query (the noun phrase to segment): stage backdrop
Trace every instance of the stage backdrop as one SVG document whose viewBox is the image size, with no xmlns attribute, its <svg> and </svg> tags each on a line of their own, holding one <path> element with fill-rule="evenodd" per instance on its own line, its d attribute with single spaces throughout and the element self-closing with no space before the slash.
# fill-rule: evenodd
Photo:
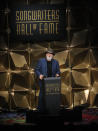
<svg viewBox="0 0 98 131">
<path fill-rule="evenodd" d="M 16 4 L 14 3 L 10 8 L 10 19 L 11 35 L 11 40 L 17 41 L 15 40 L 22 41 L 30 42 L 41 41 L 50 41 L 61 40 L 65 40 L 66 38 L 66 8 L 62 5 L 42 5 L 44 4 L 38 5 L 26 5 Z"/>
</svg>

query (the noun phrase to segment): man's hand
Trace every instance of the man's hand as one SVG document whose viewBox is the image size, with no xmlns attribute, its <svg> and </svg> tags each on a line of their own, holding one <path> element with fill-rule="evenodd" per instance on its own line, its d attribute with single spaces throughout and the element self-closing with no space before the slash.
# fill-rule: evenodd
<svg viewBox="0 0 98 131">
<path fill-rule="evenodd" d="M 56 77 L 59 77 L 61 75 L 57 74 L 56 73 Z"/>
<path fill-rule="evenodd" d="M 44 77 L 45 76 L 41 74 L 39 77 L 39 78 L 41 81 Z"/>
</svg>

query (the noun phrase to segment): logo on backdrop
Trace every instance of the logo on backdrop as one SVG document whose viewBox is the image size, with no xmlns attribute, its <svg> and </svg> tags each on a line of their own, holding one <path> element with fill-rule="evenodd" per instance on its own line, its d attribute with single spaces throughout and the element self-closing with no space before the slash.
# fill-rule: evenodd
<svg viewBox="0 0 98 131">
<path fill-rule="evenodd" d="M 27 6 L 23 6 L 17 5 L 17 8 L 16 6 L 11 8 L 10 21 L 11 33 L 11 37 L 15 39 L 16 37 L 19 40 L 36 41 L 59 40 L 64 40 L 66 36 L 66 10 L 64 6 L 62 5 L 39 5 Z"/>
</svg>

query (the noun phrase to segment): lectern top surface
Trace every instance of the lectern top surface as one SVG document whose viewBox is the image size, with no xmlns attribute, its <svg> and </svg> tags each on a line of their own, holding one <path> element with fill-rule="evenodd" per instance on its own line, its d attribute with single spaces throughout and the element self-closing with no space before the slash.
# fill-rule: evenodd
<svg viewBox="0 0 98 131">
<path fill-rule="evenodd" d="M 53 79 L 57 80 L 60 80 L 62 78 L 60 77 L 47 77 L 43 79 L 46 80 L 55 80 Z"/>
</svg>

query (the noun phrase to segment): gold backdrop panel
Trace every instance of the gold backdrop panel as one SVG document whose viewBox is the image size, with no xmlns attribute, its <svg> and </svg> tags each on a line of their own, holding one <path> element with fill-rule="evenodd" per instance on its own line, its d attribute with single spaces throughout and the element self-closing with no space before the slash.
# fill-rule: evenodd
<svg viewBox="0 0 98 131">
<path fill-rule="evenodd" d="M 98 93 L 94 96 L 94 100 L 92 106 L 94 107 L 98 107 Z"/>
<path fill-rule="evenodd" d="M 98 107 L 98 87 L 94 88 L 96 87 L 92 87 L 91 93 L 89 94 L 91 94 L 90 99 L 90 106 L 93 107 Z"/>
<path fill-rule="evenodd" d="M 11 60 L 10 61 L 10 65 L 11 69 L 15 70 L 16 69 L 28 69 L 29 67 L 28 68 L 29 62 L 29 57 L 27 52 L 25 51 L 18 51 L 16 52 L 10 52 Z"/>
<path fill-rule="evenodd" d="M 38 100 L 40 88 L 38 84 L 38 80 L 35 76 L 34 79 L 34 83 L 32 80 L 32 76 L 31 79 L 31 91 L 32 89 L 31 94 L 31 101 L 32 105 L 31 103 L 31 108 L 36 108 L 38 105 Z"/>
<path fill-rule="evenodd" d="M 73 106 L 78 106 L 84 104 L 88 104 L 86 103 L 90 104 L 88 103 L 89 99 L 88 101 L 89 97 L 89 90 L 88 89 L 86 90 L 78 90 L 80 91 L 76 90 L 78 91 L 73 91 Z"/>
<path fill-rule="evenodd" d="M 37 93 L 36 90 L 33 90 L 29 93 L 31 94 L 30 97 L 30 108 L 32 109 L 36 109 L 38 106 L 38 99 L 39 93 L 37 97 Z"/>
<path fill-rule="evenodd" d="M 50 42 L 46 41 L 41 41 L 43 42 L 39 42 L 32 45 L 31 48 L 33 48 L 33 45 L 37 44 L 38 45 L 43 48 L 47 48 L 50 47 L 51 42 L 49 41 Z"/>
<path fill-rule="evenodd" d="M 7 70 L 9 66 L 8 55 L 7 51 L 0 51 L 0 71 L 3 71 Z"/>
<path fill-rule="evenodd" d="M 31 52 L 33 53 L 34 57 L 37 57 L 43 55 L 46 51 L 47 49 L 48 48 L 39 44 L 33 44 L 31 48 Z"/>
<path fill-rule="evenodd" d="M 95 67 L 96 66 L 96 62 L 97 60 L 95 56 L 94 55 L 94 49 L 90 49 L 90 65 L 91 67 Z"/>
<path fill-rule="evenodd" d="M 70 72 L 70 68 L 65 68 L 67 69 L 60 69 L 61 75 L 61 84 L 68 86 L 70 85 L 70 79 L 71 73 Z"/>
<path fill-rule="evenodd" d="M 90 50 L 91 54 L 90 52 L 91 56 L 90 55 L 91 58 L 91 66 L 95 68 L 98 68 L 98 48 L 94 48 Z"/>
<path fill-rule="evenodd" d="M 27 70 L 28 77 L 29 83 L 28 83 L 31 89 L 32 88 L 34 91 L 36 88 L 36 87 L 35 74 L 34 69 L 29 69 L 31 70 Z"/>
<path fill-rule="evenodd" d="M 88 36 L 88 29 L 85 29 L 74 33 L 72 37 L 71 43 L 70 46 L 72 47 L 76 47 L 74 48 L 79 47 L 85 47 L 86 44 L 88 44 L 87 38 Z"/>
<path fill-rule="evenodd" d="M 23 91 L 18 91 L 20 92 L 14 91 L 16 92 L 12 92 L 11 95 L 11 108 L 13 109 L 22 108 L 29 109 L 30 107 L 30 96 L 29 92 L 25 91 L 27 92 Z"/>
<path fill-rule="evenodd" d="M 60 67 L 63 67 L 61 66 L 65 67 L 68 65 L 68 52 L 69 54 L 68 50 L 64 50 L 66 51 L 59 52 L 55 54 L 54 59 L 58 60 Z M 64 65 L 65 65 L 66 66 L 64 66 Z"/>
<path fill-rule="evenodd" d="M 30 43 L 20 42 L 18 40 L 18 44 L 17 42 L 11 42 L 13 43 L 10 42 L 9 46 L 11 50 L 15 50 L 14 51 L 16 50 L 17 51 L 21 50 L 19 51 L 25 51 L 29 46 L 30 48 Z"/>
<path fill-rule="evenodd" d="M 0 91 L 0 109 L 4 109 L 8 110 L 9 108 L 9 95 L 8 91 Z"/>
<path fill-rule="evenodd" d="M 70 106 L 71 102 L 71 90 L 72 88 L 70 86 L 70 75 L 71 77 L 70 69 L 68 68 L 64 69 L 60 69 L 61 75 L 61 105 L 66 106 Z"/>
<path fill-rule="evenodd" d="M 68 43 L 64 41 L 53 41 L 49 42 L 49 47 L 53 49 L 55 53 L 56 55 L 56 53 L 64 51 L 66 48 L 67 50 Z"/>
<path fill-rule="evenodd" d="M 98 107 L 98 68 L 92 68 L 91 73 L 91 85 L 92 83 L 91 92 L 90 103 L 92 107 Z"/>
<path fill-rule="evenodd" d="M 20 72 L 17 71 L 12 73 L 11 74 L 11 81 L 10 88 L 13 90 L 20 90 L 25 91 L 29 90 L 30 87 L 31 89 L 31 84 L 30 86 L 31 82 L 30 84 L 31 79 L 30 74 L 28 71 L 18 71 Z M 33 80 L 33 79 L 32 78 L 32 80 Z"/>
<path fill-rule="evenodd" d="M 75 49 L 71 49 L 70 52 L 70 63 L 72 68 L 75 69 L 81 69 L 88 68 L 90 63 L 90 59 L 89 50 L 86 48 L 73 48 Z"/>
<path fill-rule="evenodd" d="M 70 107 L 71 105 L 72 100 L 71 99 L 71 87 L 70 86 L 66 86 L 62 84 L 61 91 L 61 105 L 64 106 Z"/>
<path fill-rule="evenodd" d="M 0 72 L 0 91 L 7 91 L 9 87 L 9 77 L 8 73 L 4 72 Z"/>
<path fill-rule="evenodd" d="M 13 60 L 15 67 L 22 67 L 27 64 L 26 60 L 24 56 L 25 55 L 21 55 L 11 52 L 10 54 Z"/>
<path fill-rule="evenodd" d="M 25 86 L 20 86 L 15 84 L 14 83 L 12 91 L 27 91 L 29 90 L 23 87 Z"/>
<path fill-rule="evenodd" d="M 84 87 L 90 87 L 90 77 L 89 70 L 87 69 L 79 69 L 81 70 L 77 69 L 79 70 L 72 70 L 72 86 L 75 88 L 82 87 L 86 88 Z"/>
<path fill-rule="evenodd" d="M 98 87 L 98 69 L 96 68 L 92 68 L 91 75 L 91 83 L 93 87 Z"/>
</svg>

